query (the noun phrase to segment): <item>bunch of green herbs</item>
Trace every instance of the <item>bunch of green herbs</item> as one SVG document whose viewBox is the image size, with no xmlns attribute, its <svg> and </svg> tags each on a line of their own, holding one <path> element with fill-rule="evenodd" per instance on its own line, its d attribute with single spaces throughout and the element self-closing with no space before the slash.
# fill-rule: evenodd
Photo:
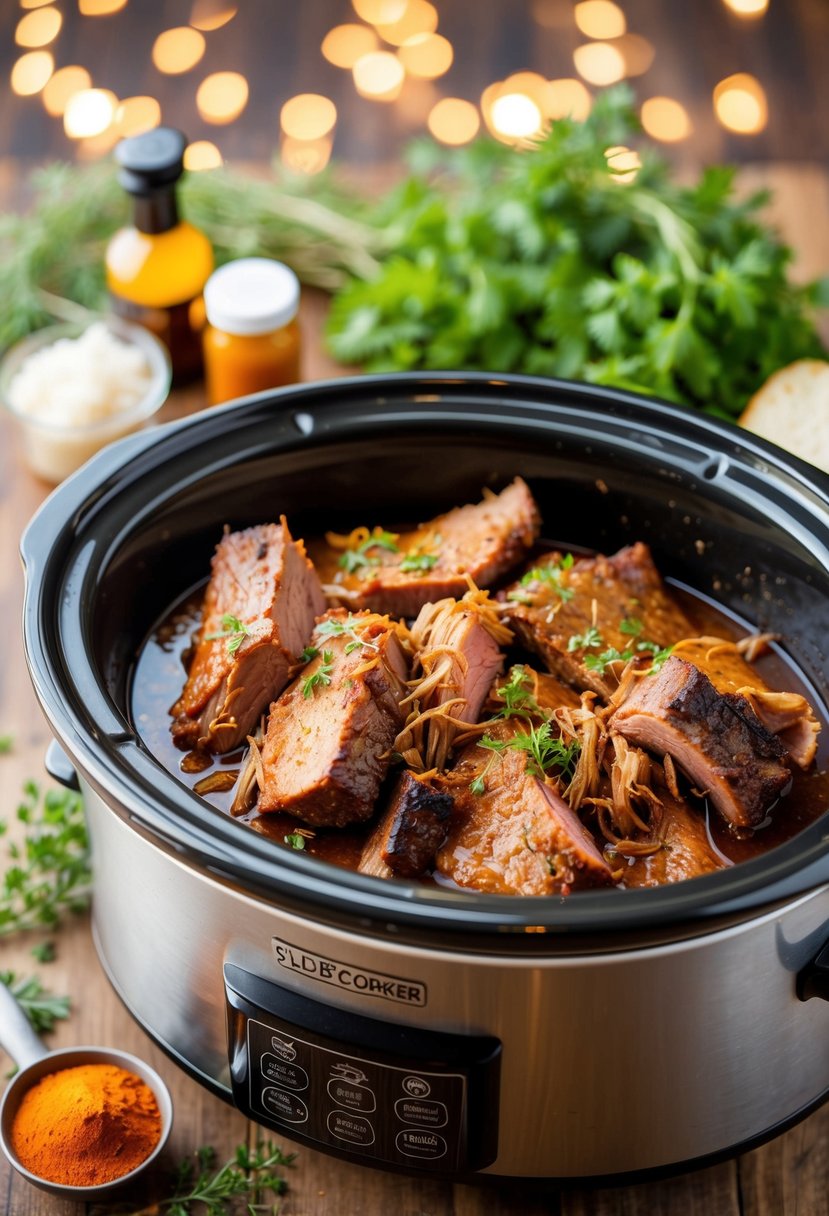
<svg viewBox="0 0 829 1216">
<path fill-rule="evenodd" d="M 558 120 L 533 147 L 520 151 L 488 140 L 451 153 L 425 143 L 415 148 L 415 174 L 377 208 L 392 250 L 373 279 L 355 281 L 335 297 L 329 320 L 329 342 L 336 357 L 377 372 L 413 369 L 480 369 L 573 378 L 640 390 L 728 416 L 740 414 L 754 390 L 776 369 L 796 359 L 825 354 L 814 325 L 816 307 L 829 303 L 829 281 L 798 288 L 788 280 L 790 252 L 760 218 L 767 194 L 736 199 L 733 168 L 708 168 L 694 186 L 676 185 L 664 161 L 637 141 L 643 165 L 633 181 L 614 170 L 607 149 L 630 144 L 639 134 L 630 91 L 624 85 L 599 95 L 586 122 Z"/>
</svg>

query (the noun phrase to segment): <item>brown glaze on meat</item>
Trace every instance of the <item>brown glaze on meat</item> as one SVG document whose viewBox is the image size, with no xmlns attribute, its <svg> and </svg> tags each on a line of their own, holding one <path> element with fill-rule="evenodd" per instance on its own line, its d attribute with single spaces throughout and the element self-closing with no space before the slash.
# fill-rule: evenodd
<svg viewBox="0 0 829 1216">
<path fill-rule="evenodd" d="M 253 729 L 260 716 L 288 682 L 290 668 L 309 640 L 315 618 L 326 609 L 318 578 L 307 557 L 302 541 L 293 541 L 284 517 L 279 525 L 267 524 L 224 535 L 212 560 L 212 575 L 205 594 L 201 625 L 184 689 L 171 711 L 174 718 L 172 733 L 175 745 L 185 750 L 197 747 L 221 754 L 236 748 Z M 222 623 L 225 614 L 239 619 L 245 630 L 237 647 Z"/>
<path fill-rule="evenodd" d="M 460 886 L 492 893 L 528 895 L 564 894 L 575 888 L 612 884 L 612 874 L 589 833 L 554 788 L 527 771 L 527 754 L 521 751 L 506 748 L 487 772 L 483 794 L 473 793 L 469 785 L 483 774 L 493 754 L 473 743 L 462 752 L 458 763 L 446 779 L 446 786 L 453 791 L 455 808 L 446 842 L 437 854 L 436 870 Z M 517 730 L 510 721 L 493 726 L 492 735 L 506 740 Z"/>
<path fill-rule="evenodd" d="M 528 568 L 522 579 L 505 590 L 510 607 L 506 619 L 527 649 L 540 656 L 551 673 L 578 688 L 594 690 L 606 700 L 613 691 L 622 662 L 608 665 L 603 672 L 590 669 L 585 663 L 586 656 L 598 656 L 612 648 L 620 653 L 647 654 L 637 649 L 644 641 L 661 650 L 695 631 L 691 623 L 664 584 L 646 544 L 638 542 L 609 557 L 577 558 L 569 569 L 560 569 L 557 581 L 564 595 L 558 593 L 555 578 L 532 577 L 533 572 L 560 567 L 563 555 L 558 552 L 547 553 Z M 595 627 L 600 638 L 588 647 L 575 643 Z M 625 621 L 629 633 L 619 627 Z"/>
<path fill-rule="evenodd" d="M 380 877 L 389 877 L 394 874 L 409 878 L 420 877 L 432 868 L 437 850 L 444 842 L 453 805 L 452 795 L 438 789 L 430 777 L 419 777 L 406 770 L 400 775 L 391 793 L 388 804 L 366 840 L 358 868 L 361 872 Z"/>
<path fill-rule="evenodd" d="M 345 623 L 348 615 L 342 609 L 325 615 L 311 638 L 319 653 L 272 706 L 261 754 L 263 777 L 260 781 L 258 811 L 284 811 L 311 825 L 340 827 L 368 819 L 374 811 L 380 785 L 390 765 L 392 744 L 404 717 L 399 705 L 408 675 L 407 662 L 394 623 L 372 613 L 351 616 L 353 632 L 334 637 L 319 631 L 327 622 Z M 355 635 L 364 643 L 355 645 Z"/>
<path fill-rule="evenodd" d="M 539 533 L 540 519 L 537 506 L 525 482 L 519 476 L 498 495 L 488 494 L 481 502 L 454 509 L 409 532 L 398 535 L 396 553 L 380 548 L 371 550 L 372 564 L 350 574 L 340 567 L 342 551 L 322 542 L 312 545 L 310 552 L 330 600 L 353 609 L 362 608 L 410 619 L 425 605 L 447 597 L 461 597 L 468 588 L 467 574 L 480 587 L 488 587 L 524 559 Z M 424 556 L 438 558 L 430 569 L 409 572 L 399 569 L 407 557 Z"/>
<path fill-rule="evenodd" d="M 799 693 L 770 690 L 752 665 L 748 663 L 735 643 L 719 638 L 705 636 L 685 639 L 678 644 L 677 653 L 703 671 L 720 692 L 737 694 L 745 698 L 766 729 L 778 737 L 788 752 L 791 760 L 805 770 L 811 765 L 815 757 L 820 726 L 808 701 Z"/>
<path fill-rule="evenodd" d="M 653 836 L 660 846 L 655 852 L 633 858 L 622 862 L 621 885 L 628 887 L 653 887 L 701 876 L 727 867 L 730 863 L 713 845 L 708 835 L 703 811 L 691 807 L 662 790 L 659 803 L 652 812 L 651 821 Z"/>
<path fill-rule="evenodd" d="M 792 778 L 785 761 L 787 754 L 781 742 L 762 725 L 744 696 L 719 692 L 703 672 L 682 658 L 671 655 L 659 672 L 635 680 L 627 697 L 609 720 L 611 729 L 660 757 L 668 753 L 701 792 L 707 792 L 714 806 L 729 824 L 735 827 L 753 827 L 760 823 Z"/>
</svg>

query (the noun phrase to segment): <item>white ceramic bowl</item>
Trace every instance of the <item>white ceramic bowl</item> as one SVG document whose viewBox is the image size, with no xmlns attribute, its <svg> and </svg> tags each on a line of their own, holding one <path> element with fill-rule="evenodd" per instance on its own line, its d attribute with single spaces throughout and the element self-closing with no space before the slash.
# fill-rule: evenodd
<svg viewBox="0 0 829 1216">
<path fill-rule="evenodd" d="M 115 317 L 92 314 L 86 322 L 49 325 L 33 333 L 10 348 L 0 364 L 0 399 L 19 425 L 25 459 L 34 473 L 54 484 L 68 476 L 105 445 L 145 426 L 161 408 L 169 393 L 171 374 L 169 354 L 162 342 L 146 329 Z M 60 425 L 15 408 L 9 397 L 9 387 L 29 357 L 64 338 L 79 338 L 94 322 L 103 322 L 115 337 L 141 351 L 150 370 L 149 384 L 142 397 L 128 408 L 89 423 Z"/>
</svg>

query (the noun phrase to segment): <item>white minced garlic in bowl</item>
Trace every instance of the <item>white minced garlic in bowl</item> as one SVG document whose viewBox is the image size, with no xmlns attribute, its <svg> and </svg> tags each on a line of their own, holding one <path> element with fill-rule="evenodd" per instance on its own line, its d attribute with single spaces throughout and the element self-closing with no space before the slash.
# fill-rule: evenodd
<svg viewBox="0 0 829 1216">
<path fill-rule="evenodd" d="M 93 322 L 78 338 L 62 337 L 28 356 L 8 384 L 7 401 L 23 425 L 29 462 L 37 473 L 51 481 L 60 481 L 108 442 L 135 428 L 134 410 L 146 396 L 153 382 L 153 371 L 143 350 L 113 334 L 104 321 Z"/>
</svg>

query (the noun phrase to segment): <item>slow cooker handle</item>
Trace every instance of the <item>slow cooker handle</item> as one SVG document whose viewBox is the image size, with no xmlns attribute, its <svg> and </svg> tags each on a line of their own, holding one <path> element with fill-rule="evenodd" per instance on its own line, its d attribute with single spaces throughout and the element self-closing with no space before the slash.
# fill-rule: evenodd
<svg viewBox="0 0 829 1216">
<path fill-rule="evenodd" d="M 80 783 L 76 772 L 71 762 L 57 741 L 53 739 L 48 746 L 45 757 L 44 763 L 47 773 L 60 784 L 71 790 L 80 792 Z"/>
<path fill-rule="evenodd" d="M 815 996 L 829 1001 L 829 940 L 812 962 L 802 969 L 797 978 L 797 995 L 803 1002 Z"/>
</svg>

